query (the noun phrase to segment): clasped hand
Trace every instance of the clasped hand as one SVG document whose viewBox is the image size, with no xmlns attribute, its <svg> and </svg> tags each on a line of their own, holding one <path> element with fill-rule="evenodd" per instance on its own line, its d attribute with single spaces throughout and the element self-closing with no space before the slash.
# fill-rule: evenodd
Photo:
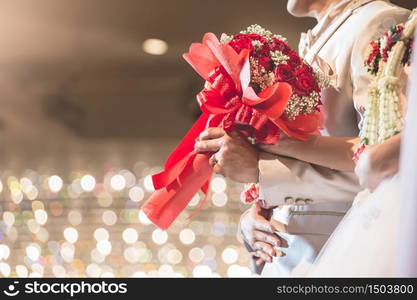
<svg viewBox="0 0 417 300">
<path fill-rule="evenodd" d="M 242 183 L 252 183 L 258 181 L 258 150 L 250 144 L 244 136 L 238 132 L 234 131 L 230 132 L 226 132 L 221 128 L 209 128 L 201 133 L 195 145 L 195 150 L 199 152 L 214 152 L 210 159 L 210 163 L 215 173 L 220 174 L 233 180 Z"/>
</svg>

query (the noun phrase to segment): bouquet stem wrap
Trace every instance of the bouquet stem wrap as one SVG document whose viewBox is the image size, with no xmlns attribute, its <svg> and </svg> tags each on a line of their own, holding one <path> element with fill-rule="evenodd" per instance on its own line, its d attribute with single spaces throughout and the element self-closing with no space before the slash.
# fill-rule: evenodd
<svg viewBox="0 0 417 300">
<path fill-rule="evenodd" d="M 154 186 L 156 190 L 153 194 L 143 206 L 142 210 L 153 223 L 163 230 L 167 229 L 177 217 L 185 208 L 189 202 L 200 189 L 205 193 L 207 193 L 210 178 L 212 174 L 212 169 L 209 164 L 209 154 L 197 154 L 194 150 L 193 152 L 195 140 L 205 128 L 208 118 L 208 114 L 203 114 L 190 130 L 179 145 L 170 156 L 165 165 L 165 171 L 155 175 L 152 178 Z"/>
<path fill-rule="evenodd" d="M 282 131 L 288 136 L 304 140 L 308 134 L 317 133 L 321 119 L 320 113 L 299 116 L 292 121 L 281 117 L 292 94 L 292 86 L 284 82 L 277 82 L 257 94 L 250 85 L 251 76 L 249 58 L 249 51 L 245 50 L 238 53 L 229 45 L 220 43 L 214 34 L 208 32 L 203 39 L 203 43 L 195 43 L 191 45 L 189 53 L 184 54 L 184 58 L 206 81 L 205 87 L 196 97 L 203 113 L 169 157 L 164 166 L 164 171 L 152 176 L 153 184 L 156 191 L 145 203 L 142 207 L 143 211 L 154 224 L 163 229 L 167 229 L 175 219 L 185 208 L 194 195 L 200 190 L 207 194 L 212 170 L 209 164 L 211 153 L 197 154 L 194 150 L 194 145 L 201 132 L 210 127 L 222 127 L 227 131 L 237 126 L 240 132 L 254 138 L 258 142 L 266 144 L 276 144 Z"/>
</svg>

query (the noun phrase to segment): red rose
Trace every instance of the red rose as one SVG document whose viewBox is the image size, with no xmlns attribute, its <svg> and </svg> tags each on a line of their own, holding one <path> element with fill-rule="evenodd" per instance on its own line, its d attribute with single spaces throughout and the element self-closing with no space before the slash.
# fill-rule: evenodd
<svg viewBox="0 0 417 300">
<path fill-rule="evenodd" d="M 238 34 L 233 37 L 233 40 L 247 39 L 252 40 L 258 40 L 262 42 L 263 43 L 265 42 L 265 38 L 260 35 L 256 34 Z"/>
<path fill-rule="evenodd" d="M 291 50 L 291 49 L 286 42 L 283 41 L 276 38 L 273 38 L 271 42 L 269 43 L 269 47 L 271 51 L 280 51 L 285 54 L 289 53 Z"/>
<path fill-rule="evenodd" d="M 277 81 L 282 82 L 292 82 L 295 77 L 295 75 L 292 67 L 286 64 L 281 64 L 276 67 L 274 72 L 276 77 Z"/>
<path fill-rule="evenodd" d="M 318 91 L 319 89 L 311 68 L 305 65 L 304 66 L 296 70 L 296 79 L 294 84 L 295 90 L 296 93 L 300 96 L 304 96 L 309 94 L 314 90 Z"/>
<path fill-rule="evenodd" d="M 252 41 L 260 41 L 261 43 L 265 43 L 265 38 L 257 34 L 238 34 L 233 37 L 233 40 L 228 44 L 238 53 L 239 53 L 244 49 L 249 49 L 250 51 L 250 55 L 253 56 L 254 46 L 253 48 Z"/>
<path fill-rule="evenodd" d="M 301 65 L 302 63 L 302 61 L 298 54 L 294 51 L 291 51 L 287 54 L 285 55 L 289 56 L 289 59 L 287 63 L 292 67 L 295 68 Z"/>
<path fill-rule="evenodd" d="M 271 69 L 271 61 L 270 57 L 266 56 L 261 56 L 263 57 L 259 57 L 258 62 L 260 66 L 262 66 L 268 73 Z"/>
<path fill-rule="evenodd" d="M 229 44 L 238 54 L 244 49 L 248 49 L 250 50 L 250 54 L 252 57 L 253 53 L 253 49 L 252 40 L 246 38 L 242 38 L 242 39 L 230 41 Z"/>
<path fill-rule="evenodd" d="M 256 52 L 257 56 L 266 56 L 270 57 L 270 50 L 268 44 L 264 43 L 266 44 L 263 44 L 261 48 Z"/>
<path fill-rule="evenodd" d="M 270 52 L 269 48 L 267 44 L 263 44 L 261 48 L 257 52 L 256 50 L 255 56 L 258 60 L 259 65 L 263 67 L 267 72 L 271 71 L 271 61 Z"/>
</svg>

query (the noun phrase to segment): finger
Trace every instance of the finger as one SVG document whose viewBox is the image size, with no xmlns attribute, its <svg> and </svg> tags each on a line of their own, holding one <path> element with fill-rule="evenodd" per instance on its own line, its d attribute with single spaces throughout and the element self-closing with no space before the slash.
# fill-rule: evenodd
<svg viewBox="0 0 417 300">
<path fill-rule="evenodd" d="M 288 243 L 286 239 L 282 238 L 280 238 L 281 242 L 281 244 L 280 248 L 288 248 Z"/>
<path fill-rule="evenodd" d="M 255 264 L 257 268 L 262 267 L 265 263 L 265 261 L 261 258 L 256 258 L 255 260 Z"/>
<path fill-rule="evenodd" d="M 286 254 L 280 250 L 279 249 L 275 249 L 276 251 L 276 256 L 278 257 L 282 257 L 286 256 Z"/>
<path fill-rule="evenodd" d="M 209 128 L 205 130 L 199 135 L 199 141 L 208 140 L 220 138 L 226 134 L 223 128 L 213 127 L 213 128 Z"/>
<path fill-rule="evenodd" d="M 213 168 L 214 168 L 218 161 L 217 162 L 216 155 L 214 154 L 210 157 L 209 161 L 209 165 Z"/>
<path fill-rule="evenodd" d="M 253 228 L 257 230 L 264 231 L 264 232 L 273 233 L 276 231 L 277 231 L 274 227 L 270 222 L 270 221 L 266 219 L 262 216 L 257 214 L 254 218 Z"/>
<path fill-rule="evenodd" d="M 271 257 L 276 256 L 276 252 L 274 248 L 274 247 L 267 243 L 260 241 L 256 241 L 253 246 L 255 250 L 261 250 Z"/>
<path fill-rule="evenodd" d="M 219 174 L 225 176 L 224 171 L 224 165 L 225 161 L 223 155 L 224 151 L 220 150 L 221 151 L 217 152 L 213 155 L 216 162 L 216 163 L 213 167 L 213 172 L 217 174 Z"/>
<path fill-rule="evenodd" d="M 274 219 L 271 219 L 270 222 L 270 224 L 274 227 L 276 231 L 286 233 L 287 231 L 287 226 L 285 224 Z"/>
<path fill-rule="evenodd" d="M 258 202 L 263 211 L 263 216 L 264 214 L 266 218 L 270 218 L 272 214 L 273 210 L 273 209 L 277 207 L 276 205 L 271 205 L 267 203 L 264 199 L 258 199 L 257 203 Z"/>
<path fill-rule="evenodd" d="M 223 141 L 220 137 L 219 139 L 215 139 L 202 141 L 197 141 L 195 144 L 195 150 L 199 152 L 217 152 L 221 148 Z"/>
<path fill-rule="evenodd" d="M 265 209 L 263 209 L 258 201 L 256 201 L 252 207 L 251 210 L 251 217 L 253 221 L 253 222 L 252 226 L 256 229 L 267 232 L 272 233 L 276 231 L 272 224 L 271 224 L 267 218 L 265 218 L 264 213 Z"/>
<path fill-rule="evenodd" d="M 223 164 L 219 161 L 217 161 L 215 165 L 213 167 L 213 172 L 217 174 L 225 176 L 225 174 L 223 174 Z"/>
<path fill-rule="evenodd" d="M 277 235 L 260 231 L 256 230 L 254 230 L 253 234 L 254 240 L 264 242 L 276 247 L 280 247 L 282 244 L 281 240 Z"/>
<path fill-rule="evenodd" d="M 251 253 L 253 257 L 254 261 L 259 260 L 263 261 L 263 263 L 267 262 L 271 262 L 273 258 L 272 256 L 262 250 L 256 250 L 255 252 Z"/>
<path fill-rule="evenodd" d="M 273 258 L 268 254 L 261 250 L 257 250 L 253 255 L 256 265 L 259 266 L 263 265 L 266 262 L 272 262 L 272 260 Z"/>
<path fill-rule="evenodd" d="M 238 138 L 242 138 L 243 136 L 241 133 L 235 130 L 233 130 L 228 133 L 231 137 Z"/>
</svg>

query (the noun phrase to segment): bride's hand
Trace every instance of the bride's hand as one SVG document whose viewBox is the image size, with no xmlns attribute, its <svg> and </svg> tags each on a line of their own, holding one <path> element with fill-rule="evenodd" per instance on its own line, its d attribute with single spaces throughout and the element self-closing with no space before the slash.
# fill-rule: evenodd
<svg viewBox="0 0 417 300">
<path fill-rule="evenodd" d="M 260 206 L 259 202 L 255 202 L 251 208 L 243 215 L 240 221 L 240 226 L 242 237 L 255 252 L 253 254 L 259 267 L 262 262 L 272 262 L 273 257 L 276 257 L 284 255 L 277 247 L 287 247 L 286 241 L 279 237 L 276 233 L 277 231 L 286 232 L 286 228 L 285 225 L 276 221 L 272 223 L 271 218 L 273 212 L 273 208 L 266 209 Z"/>
<path fill-rule="evenodd" d="M 369 148 L 363 153 L 362 153 L 355 169 L 355 173 L 357 174 L 360 184 L 364 187 L 373 190 L 385 179 L 394 175 L 399 171 L 399 161 L 401 138 L 401 134 L 397 135 L 392 137 L 381 144 Z"/>
</svg>

